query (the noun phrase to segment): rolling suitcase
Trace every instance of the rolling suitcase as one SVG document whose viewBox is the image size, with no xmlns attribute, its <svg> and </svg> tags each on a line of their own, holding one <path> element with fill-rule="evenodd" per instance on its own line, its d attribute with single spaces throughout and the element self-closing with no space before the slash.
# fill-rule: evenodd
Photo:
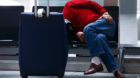
<svg viewBox="0 0 140 78">
<path fill-rule="evenodd" d="M 67 57 L 68 51 L 65 26 L 63 14 L 61 13 L 50 13 L 47 11 L 46 17 L 39 18 L 35 17 L 37 16 L 37 8 L 35 11 L 35 15 L 34 13 L 21 13 L 21 17 L 19 29 L 19 61 L 20 73 L 22 78 L 28 78 L 28 76 L 58 76 L 59 78 L 63 78 L 67 61 Z M 47 10 L 49 10 L 49 6 L 47 6 Z"/>
</svg>

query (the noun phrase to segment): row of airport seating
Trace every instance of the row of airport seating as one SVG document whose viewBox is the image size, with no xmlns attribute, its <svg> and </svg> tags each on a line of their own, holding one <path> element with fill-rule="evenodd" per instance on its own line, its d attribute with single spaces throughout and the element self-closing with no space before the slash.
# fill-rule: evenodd
<svg viewBox="0 0 140 78">
<path fill-rule="evenodd" d="M 30 22 L 34 23 L 35 26 L 37 23 L 35 24 L 34 22 L 39 20 L 28 21 L 25 19 L 32 19 L 32 17 L 27 17 L 23 15 L 21 17 L 20 13 L 24 11 L 24 6 L 0 6 L 0 11 L 1 9 L 0 16 L 0 42 L 1 46 L 16 46 L 20 45 L 19 48 L 20 53 L 19 54 L 20 69 L 22 78 L 27 78 L 29 74 L 30 75 L 57 75 L 60 77 L 58 78 L 62 78 L 64 74 L 64 70 L 67 58 L 63 58 L 63 56 L 66 57 L 67 55 L 65 52 L 64 54 L 61 52 L 62 55 L 59 54 L 59 52 L 53 53 L 52 51 L 55 51 L 61 49 L 62 49 L 62 47 L 58 45 L 62 44 L 59 42 L 61 44 L 56 44 L 61 48 L 56 48 L 56 49 L 52 50 L 54 46 L 55 45 L 51 44 L 51 41 L 47 41 L 44 40 L 50 40 L 49 34 L 45 34 L 49 36 L 47 37 L 42 38 L 46 35 L 44 34 L 45 35 L 40 35 L 46 29 L 41 29 L 41 27 L 39 28 L 35 27 L 35 29 L 31 30 L 30 29 L 34 28 L 34 26 L 30 26 L 20 25 L 29 22 L 29 24 L 32 25 Z M 119 12 L 119 8 L 115 6 L 107 6 L 109 7 L 105 7 L 113 17 L 116 23 L 116 31 L 115 36 L 113 40 L 109 40 L 109 43 L 112 48 L 118 48 L 118 24 Z M 77 39 L 73 39 L 71 32 L 73 30 L 69 30 L 69 26 L 72 24 L 68 23 L 70 24 L 66 24 L 68 28 L 66 29 L 70 32 L 67 32 L 68 36 L 69 43 L 71 47 L 69 48 L 75 48 L 73 45 L 74 45 L 78 46 L 76 48 L 81 47 L 85 47 L 86 43 L 82 43 L 78 40 Z M 50 11 L 53 12 L 60 12 L 63 10 L 63 6 L 56 6 L 54 7 L 50 7 Z M 48 18 L 48 19 L 58 22 L 55 18 L 56 17 L 50 17 L 52 18 Z M 62 15 L 60 14 L 56 14 L 56 16 L 58 15 L 59 17 L 57 18 L 61 19 L 62 17 Z M 41 53 L 44 51 L 48 51 L 47 50 L 51 51 L 48 53 L 50 54 L 45 53 Z M 37 29 L 42 30 L 42 32 L 36 32 L 35 30 L 39 30 Z M 42 6 L 37 7 L 40 8 L 47 8 L 43 6 Z M 65 28 L 66 27 L 62 26 L 61 30 Z M 48 48 L 43 48 L 44 46 L 48 46 Z M 55 59 L 59 60 L 54 63 Z M 49 24 L 53 22 L 51 21 L 47 23 Z M 18 43 L 19 39 L 23 39 L 20 42 L 19 41 Z M 48 43 L 50 45 L 45 44 L 45 43 L 45 42 Z M 58 57 L 54 59 L 53 56 Z M 44 66 L 51 66 L 50 68 Z M 24 19 L 25 20 L 20 20 L 20 18 Z M 57 38 L 52 36 L 51 38 Z M 51 24 L 54 26 L 55 23 Z M 58 43 L 57 39 L 55 42 Z M 48 30 L 50 34 L 50 32 L 52 31 Z M 60 36 L 56 35 L 54 35 L 58 37 Z M 28 41 L 27 38 L 30 38 Z M 59 73 L 58 70 L 61 70 Z M 62 37 L 59 39 L 63 39 Z M 40 51 L 41 51 L 39 54 L 38 52 Z M 53 69 L 55 70 L 57 71 L 53 71 Z M 60 21 L 64 21 L 64 18 L 63 20 Z M 47 70 L 43 69 L 46 68 Z M 62 22 L 61 25 L 63 25 Z M 37 44 L 37 45 L 35 44 L 36 42 Z M 66 51 L 67 50 L 63 51 L 66 52 Z M 48 59 L 48 60 L 46 59 L 47 57 Z M 45 28 L 48 26 L 44 27 Z M 35 37 L 38 36 L 40 37 Z M 32 51 L 34 52 L 29 52 Z M 43 56 L 38 56 L 41 55 Z M 43 62 L 46 61 L 45 63 Z M 44 23 L 43 21 L 42 23 Z M 37 52 L 35 51 L 39 51 Z M 35 35 L 32 35 L 33 34 Z M 39 47 L 41 48 L 38 48 Z M 62 59 L 59 59 L 60 58 Z"/>
<path fill-rule="evenodd" d="M 24 6 L 0 6 L 0 12 L 1 10 L 0 15 L 0 45 L 4 45 L 5 42 L 8 45 L 18 45 L 18 33 L 19 25 L 20 13 L 24 11 Z M 106 8 L 112 16 L 116 23 L 116 30 L 115 36 L 112 41 L 111 39 L 109 42 L 111 47 L 117 47 L 118 45 L 118 24 L 119 14 L 119 10 L 118 6 L 106 6 L 103 8 Z M 63 6 L 54 6 L 50 7 L 50 12 L 62 12 L 63 8 Z M 82 46 L 82 42 L 80 45 L 78 41 L 74 42 L 76 41 L 74 39 L 73 44 L 77 44 L 78 46 Z M 44 6 L 38 6 L 38 8 L 47 8 Z M 68 32 L 70 36 L 72 34 Z M 34 9 L 33 10 L 34 12 Z"/>
<path fill-rule="evenodd" d="M 23 12 L 24 12 L 24 6 L 0 6 L 0 46 L 17 46 L 18 44 L 18 33 L 19 27 L 20 13 Z"/>
<path fill-rule="evenodd" d="M 19 25 L 20 13 L 24 11 L 24 6 L 0 6 L 0 22 L 1 20 L 0 25 L 0 46 L 18 46 L 18 39 Z M 117 53 L 118 43 L 118 26 L 119 20 L 118 22 L 119 18 L 119 10 L 118 6 L 107 6 L 103 7 L 106 8 L 113 17 L 113 19 L 114 19 L 116 23 L 116 27 L 115 36 L 112 41 L 111 39 L 109 42 L 109 43 L 111 47 L 114 50 L 113 53 L 114 54 L 116 55 L 118 52 Z M 73 38 L 73 33 L 72 35 L 73 31 L 69 28 L 71 28 L 69 22 L 67 25 L 67 31 L 70 47 L 71 48 L 87 47 L 85 43 L 81 43 L 80 41 L 75 38 Z M 63 8 L 63 6 L 51 6 L 50 8 L 50 12 L 62 12 Z M 46 11 L 46 7 L 44 6 L 38 6 L 38 10 L 40 8 L 44 8 Z M 77 55 L 86 55 L 85 53 L 81 53 L 77 52 Z M 34 6 L 33 9 L 32 11 L 34 11 Z M 75 48 L 74 50 L 76 50 Z"/>
</svg>

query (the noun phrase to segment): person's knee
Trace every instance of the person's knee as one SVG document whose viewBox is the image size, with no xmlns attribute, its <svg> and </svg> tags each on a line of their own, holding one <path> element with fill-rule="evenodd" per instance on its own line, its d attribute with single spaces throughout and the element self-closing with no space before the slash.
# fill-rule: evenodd
<svg viewBox="0 0 140 78">
<path fill-rule="evenodd" d="M 99 34 L 96 36 L 100 39 L 107 39 L 106 35 L 104 34 Z"/>
<path fill-rule="evenodd" d="M 90 32 L 95 33 L 96 33 L 96 29 L 92 27 L 88 26 L 85 26 L 83 30 L 84 34 L 86 34 Z"/>
<path fill-rule="evenodd" d="M 90 30 L 91 29 L 87 26 L 85 26 L 83 30 L 84 34 L 87 34 Z"/>
</svg>

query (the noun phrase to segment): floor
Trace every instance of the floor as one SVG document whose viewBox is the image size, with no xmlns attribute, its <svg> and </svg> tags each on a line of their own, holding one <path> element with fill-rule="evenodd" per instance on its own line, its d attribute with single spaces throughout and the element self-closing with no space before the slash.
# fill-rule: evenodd
<svg viewBox="0 0 140 78">
<path fill-rule="evenodd" d="M 83 75 L 83 72 L 66 72 L 64 78 L 114 78 L 113 74 L 111 73 L 97 73 L 90 75 Z M 0 78 L 21 78 L 19 74 L 19 71 L 0 71 Z M 124 74 L 125 76 L 125 78 L 140 78 L 140 74 Z M 56 78 L 58 77 L 52 76 L 30 76 L 27 78 Z"/>
<path fill-rule="evenodd" d="M 113 74 L 112 73 L 108 73 L 105 67 L 104 65 L 104 71 L 99 73 L 97 73 L 90 75 L 83 75 L 83 71 L 87 69 L 89 67 L 90 63 L 90 58 L 86 57 L 72 57 L 68 59 L 68 64 L 67 62 L 66 70 L 64 78 L 114 78 Z M 18 56 L 16 55 L 12 55 L 17 53 L 17 47 L 12 47 L 8 48 L 2 47 L 0 49 L 0 78 L 21 78 L 20 76 L 18 62 Z M 139 49 L 134 49 L 136 50 L 131 50 L 127 51 L 131 53 L 129 53 L 130 55 L 133 51 L 133 54 L 135 54 L 135 56 L 131 56 L 131 57 L 126 56 L 125 65 L 125 78 L 140 78 L 140 62 Z M 56 78 L 58 77 L 46 76 L 30 76 L 27 78 Z M 83 49 L 79 50 L 77 50 L 81 52 L 82 51 L 86 52 L 86 50 L 81 50 Z M 74 51 L 76 50 L 71 50 Z M 137 55 L 137 59 L 136 57 Z"/>
</svg>

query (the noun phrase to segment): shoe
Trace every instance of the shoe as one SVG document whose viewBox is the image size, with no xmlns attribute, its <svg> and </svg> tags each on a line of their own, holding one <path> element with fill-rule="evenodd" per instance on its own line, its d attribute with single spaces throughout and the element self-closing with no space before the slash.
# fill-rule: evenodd
<svg viewBox="0 0 140 78">
<path fill-rule="evenodd" d="M 115 78 L 124 78 L 124 75 L 118 70 L 117 69 L 114 73 Z"/>
<path fill-rule="evenodd" d="M 97 65 L 93 63 L 92 62 L 88 70 L 84 72 L 84 75 L 92 74 L 98 72 L 103 71 L 103 67 L 102 64 Z"/>
</svg>

